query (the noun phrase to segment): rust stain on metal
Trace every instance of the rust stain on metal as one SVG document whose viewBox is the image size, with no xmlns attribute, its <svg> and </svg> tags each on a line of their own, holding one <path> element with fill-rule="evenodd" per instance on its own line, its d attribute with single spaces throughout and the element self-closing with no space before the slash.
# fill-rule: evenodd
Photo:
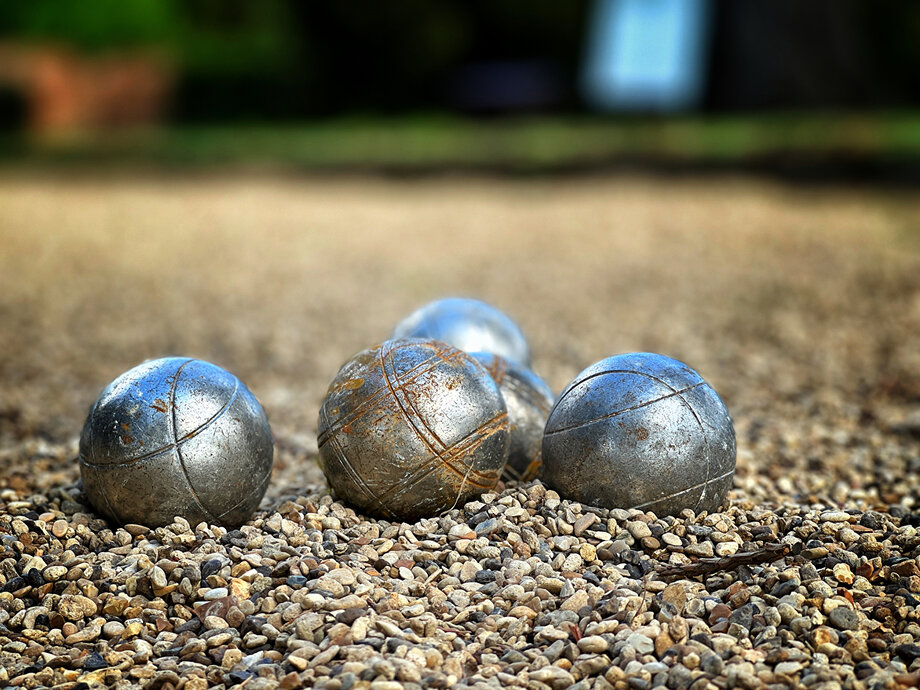
<svg viewBox="0 0 920 690">
<path fill-rule="evenodd" d="M 540 472 L 542 465 L 542 454 L 541 450 L 544 427 L 554 400 L 551 389 L 534 373 L 518 363 L 513 363 L 498 355 L 485 352 L 471 354 L 487 371 L 499 387 L 507 407 L 510 425 L 511 442 L 508 461 L 502 474 L 507 480 L 526 481 L 536 477 Z"/>
<path fill-rule="evenodd" d="M 462 352 L 434 341 L 406 341 L 390 341 L 355 356 L 330 386 L 320 414 L 318 444 L 323 468 L 331 487 L 341 497 L 353 502 L 358 508 L 390 519 L 408 519 L 436 515 L 457 499 L 466 500 L 495 487 L 504 460 L 509 424 L 501 396 L 493 381 Z M 454 400 L 458 390 L 463 391 L 461 408 L 470 416 L 446 421 L 438 412 Z"/>
<path fill-rule="evenodd" d="M 360 388 L 365 384 L 365 379 L 359 377 L 345 380 L 334 384 L 335 390 L 338 391 L 345 390 L 352 391 Z"/>
</svg>

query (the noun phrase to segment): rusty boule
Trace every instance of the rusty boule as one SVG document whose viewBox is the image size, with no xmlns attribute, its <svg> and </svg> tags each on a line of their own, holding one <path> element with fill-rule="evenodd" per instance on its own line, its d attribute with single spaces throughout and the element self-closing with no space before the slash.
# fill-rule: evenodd
<svg viewBox="0 0 920 690">
<path fill-rule="evenodd" d="M 171 357 L 146 362 L 119 376 L 102 392 L 86 420 L 80 440 L 80 465 L 84 489 L 92 505 L 102 515 L 120 524 L 133 523 L 154 527 L 170 524 L 175 516 L 182 516 L 193 526 L 203 522 L 235 528 L 247 520 L 259 504 L 267 488 L 273 464 L 273 439 L 266 414 L 252 393 L 236 376 L 217 366 L 201 360 Z"/>
<path fill-rule="evenodd" d="M 471 355 L 483 365 L 498 385 L 505 401 L 509 416 L 511 440 L 508 460 L 502 475 L 503 480 L 529 481 L 539 475 L 541 466 L 543 431 L 555 397 L 546 383 L 531 370 L 495 354 L 484 352 L 478 352 Z"/>
<path fill-rule="evenodd" d="M 736 459 L 735 433 L 729 413 L 716 391 L 695 371 L 683 363 L 660 354 L 630 353 L 607 358 L 582 371 L 559 396 L 550 414 L 543 438 L 544 479 L 564 497 L 601 507 L 647 510 L 659 515 L 675 515 L 688 507 L 696 512 L 717 510 L 732 484 Z"/>
<path fill-rule="evenodd" d="M 530 349 L 523 332 L 513 320 L 494 306 L 475 299 L 450 297 L 433 301 L 421 307 L 403 319 L 394 329 L 392 338 L 413 337 L 430 338 L 445 342 L 467 352 L 485 351 L 499 355 L 530 367 Z"/>
<path fill-rule="evenodd" d="M 319 413 L 318 440 L 320 465 L 334 494 L 365 513 L 387 519 L 410 521 L 433 516 L 460 505 L 495 487 L 507 458 L 510 437 L 508 415 L 499 388 L 482 366 L 463 351 L 441 342 L 424 339 L 393 339 L 357 354 L 339 370 L 324 399 Z"/>
</svg>

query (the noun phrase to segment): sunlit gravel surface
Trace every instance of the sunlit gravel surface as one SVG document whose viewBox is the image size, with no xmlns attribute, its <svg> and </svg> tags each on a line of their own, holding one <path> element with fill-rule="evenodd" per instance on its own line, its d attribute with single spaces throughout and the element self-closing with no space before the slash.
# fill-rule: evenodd
<svg viewBox="0 0 920 690">
<path fill-rule="evenodd" d="M 247 177 L 67 176 L 18 178 L 7 171 L 0 183 L 0 682 L 23 687 L 295 688 L 506 687 L 555 688 L 898 688 L 920 684 L 920 201 L 915 193 L 846 188 L 780 186 L 754 180 L 625 178 L 385 180 Z M 558 391 L 582 368 L 612 353 L 658 351 L 691 364 L 721 393 L 735 421 L 739 449 L 736 482 L 722 513 L 662 518 L 638 511 L 604 510 L 570 502 L 539 482 L 504 487 L 441 516 L 409 525 L 372 520 L 331 499 L 315 462 L 317 407 L 337 368 L 354 353 L 384 339 L 398 319 L 428 299 L 453 294 L 485 298 L 515 318 L 531 339 L 535 369 Z M 76 453 L 81 424 L 95 397 L 112 378 L 145 359 L 172 354 L 205 358 L 239 375 L 266 407 L 276 439 L 276 470 L 261 510 L 239 530 L 177 522 L 165 529 L 107 526 L 82 502 Z"/>
</svg>

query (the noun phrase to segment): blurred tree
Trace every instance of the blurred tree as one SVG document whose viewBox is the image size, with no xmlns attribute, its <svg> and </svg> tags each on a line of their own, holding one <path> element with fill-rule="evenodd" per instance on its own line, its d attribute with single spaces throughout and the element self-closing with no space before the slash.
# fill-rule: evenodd
<svg viewBox="0 0 920 690">
<path fill-rule="evenodd" d="M 294 57 L 294 36 L 291 30 L 288 0 L 183 0 L 30 0 L 26 2 L 0 3 L 0 36 L 38 44 L 54 43 L 84 53 L 121 52 L 128 49 L 158 49 L 169 53 L 182 68 L 193 72 L 230 73 L 264 72 L 278 69 Z"/>
<path fill-rule="evenodd" d="M 181 16 L 176 0 L 94 0 L 87 2 L 80 0 L 29 0 L 25 2 L 0 3 L 0 34 L 31 42 L 56 43 L 85 52 L 105 52 L 143 45 L 148 46 L 160 46 L 172 39 Z"/>
<path fill-rule="evenodd" d="M 291 23 L 290 3 L 286 0 L 185 0 L 175 18 L 174 49 L 184 69 L 191 73 L 248 75 L 255 74 L 267 75 L 290 68 L 297 57 L 297 38 Z"/>
<path fill-rule="evenodd" d="M 302 114 L 307 93 L 304 88 L 304 44 L 294 21 L 293 4 L 290 0 L 186 0 L 182 5 L 182 13 L 176 24 L 174 51 L 179 60 L 181 74 L 174 112 L 179 119 L 194 120 L 289 117 Z"/>
</svg>

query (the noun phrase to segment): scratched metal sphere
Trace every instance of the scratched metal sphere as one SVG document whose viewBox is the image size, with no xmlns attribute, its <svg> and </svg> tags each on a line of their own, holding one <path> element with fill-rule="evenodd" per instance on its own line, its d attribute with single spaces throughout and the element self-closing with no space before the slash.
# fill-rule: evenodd
<svg viewBox="0 0 920 690">
<path fill-rule="evenodd" d="M 607 358 L 582 371 L 557 399 L 546 426 L 543 442 L 544 479 L 565 497 L 601 507 L 635 508 L 674 516 L 684 509 L 714 511 L 722 504 L 732 483 L 736 458 L 734 427 L 724 403 L 711 386 L 686 364 L 656 353 L 630 353 Z"/>
<path fill-rule="evenodd" d="M 437 339 L 467 352 L 491 352 L 530 367 L 530 350 L 526 339 L 517 324 L 497 308 L 478 300 L 465 298 L 445 298 L 428 303 L 405 318 L 396 326 L 392 334 L 393 338 L 415 337 Z"/>
<path fill-rule="evenodd" d="M 393 520 L 415 521 L 461 505 L 494 487 L 506 462 L 510 438 L 508 415 L 499 389 L 483 367 L 464 352 L 439 341 L 420 339 L 395 339 L 361 352 L 343 366 L 331 384 L 320 409 L 318 442 L 320 463 L 333 493 L 367 514 Z"/>
<path fill-rule="evenodd" d="M 185 358 L 164 358 L 143 363 L 115 379 L 101 394 L 86 420 L 80 442 L 80 464 L 84 490 L 97 512 L 120 524 L 135 523 L 153 527 L 170 524 L 177 515 L 196 525 L 202 521 L 234 528 L 246 521 L 258 506 L 268 486 L 273 462 L 273 440 L 267 417 L 258 401 L 241 381 L 224 369 L 203 361 Z"/>
<path fill-rule="evenodd" d="M 553 393 L 547 384 L 533 372 L 501 356 L 485 352 L 478 352 L 471 355 L 483 365 L 498 385 L 506 403 L 510 424 L 511 441 L 508 461 L 502 474 L 504 480 L 528 481 L 538 476 L 541 468 L 541 451 L 544 428 L 554 401 Z"/>
</svg>

